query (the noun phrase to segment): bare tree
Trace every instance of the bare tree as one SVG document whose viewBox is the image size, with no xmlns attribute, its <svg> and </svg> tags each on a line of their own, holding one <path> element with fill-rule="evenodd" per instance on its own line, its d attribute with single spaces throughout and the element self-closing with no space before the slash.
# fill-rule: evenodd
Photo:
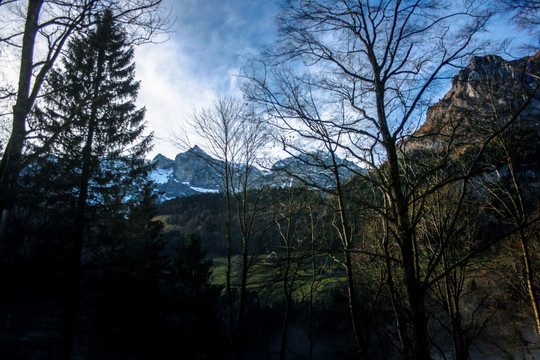
<svg viewBox="0 0 540 360">
<path fill-rule="evenodd" d="M 470 291 L 472 278 L 477 270 L 471 266 L 472 260 L 463 261 L 458 266 L 449 271 L 449 266 L 456 263 L 468 254 L 478 240 L 477 230 L 483 218 L 474 210 L 469 197 L 468 203 L 462 206 L 451 199 L 460 196 L 459 189 L 453 188 L 445 188 L 436 191 L 426 199 L 425 214 L 419 225 L 418 236 L 428 252 L 435 254 L 441 252 L 441 260 L 434 273 L 442 276 L 439 282 L 434 283 L 427 295 L 442 308 L 442 316 L 433 315 L 435 319 L 451 334 L 455 359 L 464 360 L 469 359 L 469 350 L 474 339 L 471 333 L 475 330 L 475 336 L 479 336 L 484 327 L 476 327 L 468 321 L 473 313 L 480 313 L 478 304 L 465 306 L 466 298 Z M 438 350 L 444 355 L 445 334 L 439 339 Z M 444 316 L 448 320 L 443 320 Z"/>
<path fill-rule="evenodd" d="M 429 359 L 428 313 L 425 307 L 426 290 L 435 265 L 441 261 L 440 253 L 428 258 L 428 270 L 424 274 L 416 233 L 418 221 L 422 214 L 422 199 L 434 190 L 456 180 L 455 176 L 448 177 L 441 182 L 425 187 L 426 179 L 448 164 L 449 154 L 440 156 L 426 168 L 407 166 L 407 142 L 403 140 L 418 128 L 422 114 L 440 79 L 444 77 L 449 68 L 459 66 L 480 48 L 474 41 L 475 35 L 484 27 L 490 12 L 477 3 L 471 2 L 451 6 L 435 1 L 382 1 L 367 3 L 344 0 L 336 1 L 315 1 L 287 1 L 279 21 L 281 37 L 276 49 L 268 55 L 263 63 L 255 63 L 246 70 L 246 92 L 250 98 L 266 108 L 277 125 L 288 130 L 299 129 L 300 137 L 309 138 L 316 134 L 311 124 L 323 124 L 334 136 L 329 139 L 332 146 L 369 167 L 375 176 L 365 177 L 385 199 L 386 207 L 371 203 L 364 204 L 379 212 L 388 222 L 390 239 L 398 245 L 401 271 L 406 297 L 407 323 L 413 335 L 413 356 L 418 359 Z M 293 69 L 301 68 L 302 63 L 308 72 L 302 73 Z"/>
<path fill-rule="evenodd" d="M 519 66 L 523 67 L 522 76 L 505 86 L 515 89 L 503 104 L 500 103 L 500 87 L 495 82 L 487 81 L 477 85 L 482 103 L 474 107 L 478 115 L 489 121 L 484 121 L 484 131 L 496 134 L 490 155 L 497 170 L 484 178 L 475 179 L 476 189 L 489 208 L 497 214 L 503 223 L 509 224 L 513 234 L 518 241 L 521 252 L 524 274 L 523 279 L 535 322 L 536 332 L 540 335 L 540 301 L 535 280 L 535 270 L 531 248 L 538 236 L 537 229 L 540 218 L 536 206 L 540 194 L 530 185 L 535 181 L 527 173 L 531 169 L 523 168 L 523 164 L 534 164 L 539 151 L 537 143 L 540 136 L 535 121 L 537 114 L 534 104 L 520 111 L 521 104 L 539 100 L 538 83 L 536 79 L 525 79 L 529 76 L 535 77 L 537 73 L 530 73 L 530 63 L 538 63 L 538 53 L 535 59 L 530 58 Z M 508 117 L 517 117 L 516 121 L 508 127 Z"/>
<path fill-rule="evenodd" d="M 283 257 L 283 261 L 278 261 L 278 272 L 281 276 L 283 296 L 285 301 L 285 306 L 282 324 L 282 331 L 279 356 L 280 360 L 284 360 L 286 357 L 288 330 L 291 314 L 293 311 L 293 295 L 295 288 L 296 282 L 301 264 L 299 260 L 300 253 L 300 249 L 298 237 L 297 228 L 299 221 L 295 219 L 294 209 L 290 198 L 280 205 L 279 214 L 281 218 L 276 219 L 276 223 L 279 229 L 279 233 L 282 240 L 285 253 Z"/>
<path fill-rule="evenodd" d="M 536 0 L 500 0 L 498 1 L 501 5 L 501 11 L 506 14 L 510 15 L 512 19 L 519 27 L 533 31 L 538 31 L 537 28 L 540 24 L 540 1 Z"/>
<path fill-rule="evenodd" d="M 226 213 L 225 228 L 227 247 L 226 290 L 228 300 L 231 337 L 235 358 L 241 359 L 244 345 L 244 320 L 248 297 L 247 291 L 248 279 L 248 273 L 254 259 L 253 245 L 252 240 L 256 233 L 255 224 L 261 210 L 260 198 L 262 189 L 259 185 L 260 174 L 256 167 L 260 151 L 268 140 L 264 124 L 249 106 L 236 99 L 230 98 L 220 98 L 210 106 L 194 112 L 191 117 L 190 124 L 193 129 L 205 142 L 204 147 L 213 158 L 203 160 L 217 172 L 218 176 L 217 181 L 225 197 L 226 205 Z M 239 298 L 238 303 L 238 311 L 235 315 L 232 279 L 233 275 L 232 246 L 233 239 L 232 228 L 233 221 L 237 222 L 239 228 L 242 245 Z M 188 136 L 176 136 L 173 142 L 182 147 L 192 147 Z"/>
<path fill-rule="evenodd" d="M 75 34 L 84 32 L 95 23 L 96 15 L 109 8 L 114 14 L 115 21 L 125 26 L 130 34 L 130 43 L 135 44 L 150 41 L 155 34 L 166 30 L 168 19 L 159 9 L 163 0 L 128 0 L 120 1 L 98 0 L 54 1 L 44 0 L 29 0 L 24 11 L 22 2 L 12 1 L 2 3 L 1 11 L 14 7 L 13 17 L 19 14 L 23 17 L 13 26 L 3 27 L 0 39 L 2 44 L 13 47 L 21 52 L 18 58 L 20 62 L 16 91 L 14 91 L 12 119 L 9 140 L 5 146 L 0 164 L 0 237 L 5 234 L 8 214 L 15 201 L 17 178 L 23 166 L 28 163 L 24 153 L 27 137 L 27 121 L 34 105 L 40 95 L 41 89 L 47 75 L 56 62 L 69 38 Z M 39 150 L 40 154 L 47 150 L 46 146 Z M 4 99 L 12 101 L 11 96 Z M 5 13 L 3 18 L 9 18 Z"/>
<path fill-rule="evenodd" d="M 190 124 L 197 134 L 207 141 L 209 154 L 218 161 L 217 163 L 212 160 L 205 159 L 209 165 L 218 172 L 220 178 L 216 179 L 225 196 L 226 206 L 225 233 L 227 246 L 226 255 L 227 259 L 226 276 L 226 290 L 228 302 L 230 333 L 232 338 L 234 333 L 233 324 L 233 297 L 231 281 L 232 273 L 232 230 L 231 232 L 233 213 L 233 187 L 231 179 L 232 168 L 235 160 L 238 156 L 240 143 L 238 138 L 243 120 L 243 109 L 241 104 L 231 98 L 223 98 L 215 101 L 212 106 L 199 110 L 192 114 Z M 174 141 L 179 148 L 191 148 L 191 142 L 187 134 L 176 135 Z M 236 345 L 233 341 L 233 349 Z"/>
<path fill-rule="evenodd" d="M 289 345 L 288 338 L 290 321 L 296 311 L 307 300 L 308 312 L 308 335 L 310 343 L 309 359 L 313 359 L 313 349 L 314 345 L 312 328 L 313 324 L 314 298 L 321 284 L 320 269 L 317 265 L 321 263 L 321 258 L 326 257 L 321 250 L 321 244 L 317 239 L 322 221 L 321 217 L 323 208 L 318 195 L 307 189 L 290 187 L 277 202 L 274 217 L 282 244 L 265 259 L 263 265 L 268 269 L 264 271 L 270 274 L 275 274 L 272 281 L 267 281 L 263 286 L 264 291 L 269 292 L 268 287 L 277 287 L 284 304 L 279 359 L 285 359 Z M 307 286 L 308 290 L 304 291 Z"/>
<path fill-rule="evenodd" d="M 332 227 L 340 241 L 343 260 L 334 257 L 345 270 L 346 278 L 348 304 L 354 338 L 361 351 L 361 356 L 369 359 L 368 338 L 368 327 L 362 317 L 357 298 L 357 287 L 355 283 L 355 274 L 352 255 L 355 248 L 359 247 L 355 223 L 351 218 L 360 215 L 359 209 L 352 210 L 346 199 L 344 172 L 361 174 L 362 170 L 353 166 L 338 157 L 339 143 L 344 133 L 341 129 L 332 128 L 323 120 L 316 117 L 318 113 L 313 116 L 302 118 L 301 122 L 294 125 L 288 124 L 277 133 L 286 150 L 305 165 L 318 169 L 318 174 L 295 173 L 294 170 L 287 172 L 311 189 L 317 189 L 329 195 L 325 203 L 329 210 L 333 215 Z M 288 135 L 298 139 L 293 143 L 287 142 Z M 310 146 L 306 147 L 305 143 L 299 139 L 309 140 Z M 315 109 L 317 104 L 311 104 Z M 324 173 L 324 180 L 320 175 Z"/>
</svg>

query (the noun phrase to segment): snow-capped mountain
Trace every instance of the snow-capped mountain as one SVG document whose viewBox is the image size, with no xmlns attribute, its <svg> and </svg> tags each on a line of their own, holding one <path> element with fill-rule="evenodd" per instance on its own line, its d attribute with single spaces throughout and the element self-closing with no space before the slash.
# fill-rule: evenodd
<svg viewBox="0 0 540 360">
<path fill-rule="evenodd" d="M 156 185 L 162 201 L 177 197 L 188 196 L 198 193 L 207 192 L 219 192 L 219 170 L 222 165 L 220 162 L 212 158 L 197 146 L 187 151 L 179 154 L 172 160 L 160 154 L 153 159 L 154 169 L 150 172 L 149 177 Z"/>
<path fill-rule="evenodd" d="M 150 178 L 156 185 L 162 201 L 178 197 L 188 196 L 198 193 L 219 192 L 221 188 L 221 182 L 224 166 L 223 162 L 213 158 L 197 146 L 193 147 L 186 152 L 178 154 L 173 160 L 159 154 L 153 159 L 154 169 L 150 174 Z M 262 171 L 255 167 L 246 168 L 245 164 L 234 164 L 233 169 L 237 172 L 235 178 L 239 178 L 247 175 L 249 185 L 257 189 L 264 186 L 273 187 L 284 187 L 304 185 L 312 187 L 331 188 L 334 182 L 331 170 L 332 160 L 330 154 L 321 152 L 301 154 L 297 157 L 291 157 L 280 160 L 273 164 L 269 171 Z M 360 168 L 353 163 L 336 157 L 340 175 L 344 181 L 353 177 L 355 173 L 361 172 Z"/>
<path fill-rule="evenodd" d="M 333 172 L 334 164 L 338 169 L 341 181 L 346 181 L 352 178 L 356 174 L 363 173 L 363 170 L 355 164 L 337 156 L 333 159 L 329 152 L 319 151 L 316 152 L 304 153 L 294 157 L 288 157 L 280 160 L 274 163 L 266 181 L 282 187 L 300 185 L 304 184 L 312 187 L 325 188 L 333 188 L 335 185 L 335 176 Z"/>
</svg>

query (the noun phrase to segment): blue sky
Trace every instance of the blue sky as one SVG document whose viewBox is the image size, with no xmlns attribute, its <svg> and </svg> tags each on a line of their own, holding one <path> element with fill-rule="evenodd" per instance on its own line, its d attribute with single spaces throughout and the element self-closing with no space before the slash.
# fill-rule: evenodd
<svg viewBox="0 0 540 360">
<path fill-rule="evenodd" d="M 172 158 L 181 151 L 166 140 L 177 130 L 185 127 L 185 118 L 197 108 L 210 105 L 217 96 L 226 95 L 240 95 L 235 82 L 235 75 L 239 73 L 243 55 L 254 55 L 275 39 L 276 33 L 274 18 L 278 10 L 276 0 L 165 0 L 165 6 L 172 8 L 172 17 L 176 19 L 168 40 L 158 44 L 149 44 L 136 49 L 137 77 L 142 81 L 138 104 L 147 108 L 148 129 L 154 132 L 156 137 L 154 150 L 148 155 L 153 158 L 158 152 Z M 517 42 L 527 40 L 527 34 L 515 32 L 514 28 L 508 26 L 509 20 L 499 18 L 491 25 L 491 32 L 485 36 L 501 41 L 505 37 L 514 37 Z M 193 138 L 191 143 L 198 143 L 197 139 Z"/>
<path fill-rule="evenodd" d="M 173 158 L 179 151 L 166 140 L 172 132 L 183 125 L 187 115 L 197 108 L 209 105 L 216 96 L 233 95 L 238 92 L 235 82 L 235 75 L 239 72 L 243 56 L 256 54 L 267 44 L 271 43 L 275 36 L 274 16 L 278 12 L 274 1 L 267 0 L 166 0 L 166 6 L 172 7 L 172 17 L 176 18 L 169 40 L 159 44 L 150 44 L 136 49 L 137 76 L 141 81 L 141 89 L 139 95 L 139 105 L 146 105 L 149 129 L 154 131 L 156 138 L 154 150 L 150 156 L 160 153 Z"/>
</svg>

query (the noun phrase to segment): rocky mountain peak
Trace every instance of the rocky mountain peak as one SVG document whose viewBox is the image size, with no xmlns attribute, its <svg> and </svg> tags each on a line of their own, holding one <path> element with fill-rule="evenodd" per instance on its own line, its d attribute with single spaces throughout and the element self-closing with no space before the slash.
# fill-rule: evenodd
<svg viewBox="0 0 540 360">
<path fill-rule="evenodd" d="M 538 69 L 540 57 L 540 51 L 531 57 L 526 57 L 516 60 L 508 61 L 497 55 L 475 56 L 467 67 L 461 70 L 452 80 L 452 87 L 448 93 L 443 98 L 447 103 L 452 100 L 467 100 L 478 97 L 481 94 L 478 89 L 479 85 L 488 83 L 494 90 L 498 90 L 502 87 L 507 89 L 517 82 L 532 82 L 531 74 L 538 73 Z"/>
<path fill-rule="evenodd" d="M 172 166 L 173 162 L 174 161 L 170 159 L 160 153 L 156 155 L 152 161 L 153 164 L 155 164 L 155 166 L 160 168 L 164 168 Z"/>
<path fill-rule="evenodd" d="M 527 92 L 531 94 L 533 89 L 540 84 L 540 51 L 534 55 L 515 60 L 509 61 L 495 55 L 475 56 L 467 67 L 461 70 L 452 80 L 452 87 L 441 100 L 428 109 L 425 122 L 408 140 L 409 149 L 414 149 L 419 147 L 434 149 L 443 144 L 445 140 L 451 137 L 456 142 L 462 143 L 473 142 L 471 126 L 482 127 L 482 122 L 493 117 L 488 114 L 479 114 L 489 111 L 490 106 L 496 105 L 500 114 L 512 108 L 518 108 L 520 102 L 528 96 Z M 527 111 L 522 114 L 524 118 L 537 111 L 540 106 L 540 92 L 537 90 Z M 479 122 L 474 119 L 478 118 Z"/>
<path fill-rule="evenodd" d="M 186 152 L 193 155 L 208 156 L 208 154 L 197 145 L 195 145 Z"/>
</svg>

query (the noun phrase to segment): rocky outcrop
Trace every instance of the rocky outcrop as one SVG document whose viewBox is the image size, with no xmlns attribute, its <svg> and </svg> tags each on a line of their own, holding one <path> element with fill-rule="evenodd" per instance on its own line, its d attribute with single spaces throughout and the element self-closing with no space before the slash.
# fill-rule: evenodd
<svg viewBox="0 0 540 360">
<path fill-rule="evenodd" d="M 223 171 L 224 163 L 213 158 L 197 146 L 194 147 L 183 153 L 178 154 L 175 158 L 174 163 L 174 178 L 183 184 L 190 185 L 191 187 L 207 189 L 210 191 L 218 191 L 220 175 Z"/>
<path fill-rule="evenodd" d="M 480 57 L 474 57 L 469 65 L 452 78 L 452 87 L 442 99 L 428 109 L 425 123 L 411 136 L 406 140 L 407 150 L 424 149 L 439 151 L 449 146 L 460 146 L 478 143 L 481 139 L 512 120 L 515 115 L 520 114 L 517 122 L 521 125 L 538 127 L 539 123 L 540 97 L 540 90 L 535 90 L 540 84 L 540 52 L 532 56 L 508 62 L 499 56 L 491 55 Z"/>
<path fill-rule="evenodd" d="M 189 196 L 197 193 L 206 192 L 219 192 L 219 182 L 218 182 L 221 163 L 207 154 L 197 146 L 196 146 L 181 154 L 178 154 L 173 161 L 159 153 L 153 160 L 154 168 L 150 173 L 149 177 L 156 185 L 161 201 L 178 197 Z"/>
</svg>

